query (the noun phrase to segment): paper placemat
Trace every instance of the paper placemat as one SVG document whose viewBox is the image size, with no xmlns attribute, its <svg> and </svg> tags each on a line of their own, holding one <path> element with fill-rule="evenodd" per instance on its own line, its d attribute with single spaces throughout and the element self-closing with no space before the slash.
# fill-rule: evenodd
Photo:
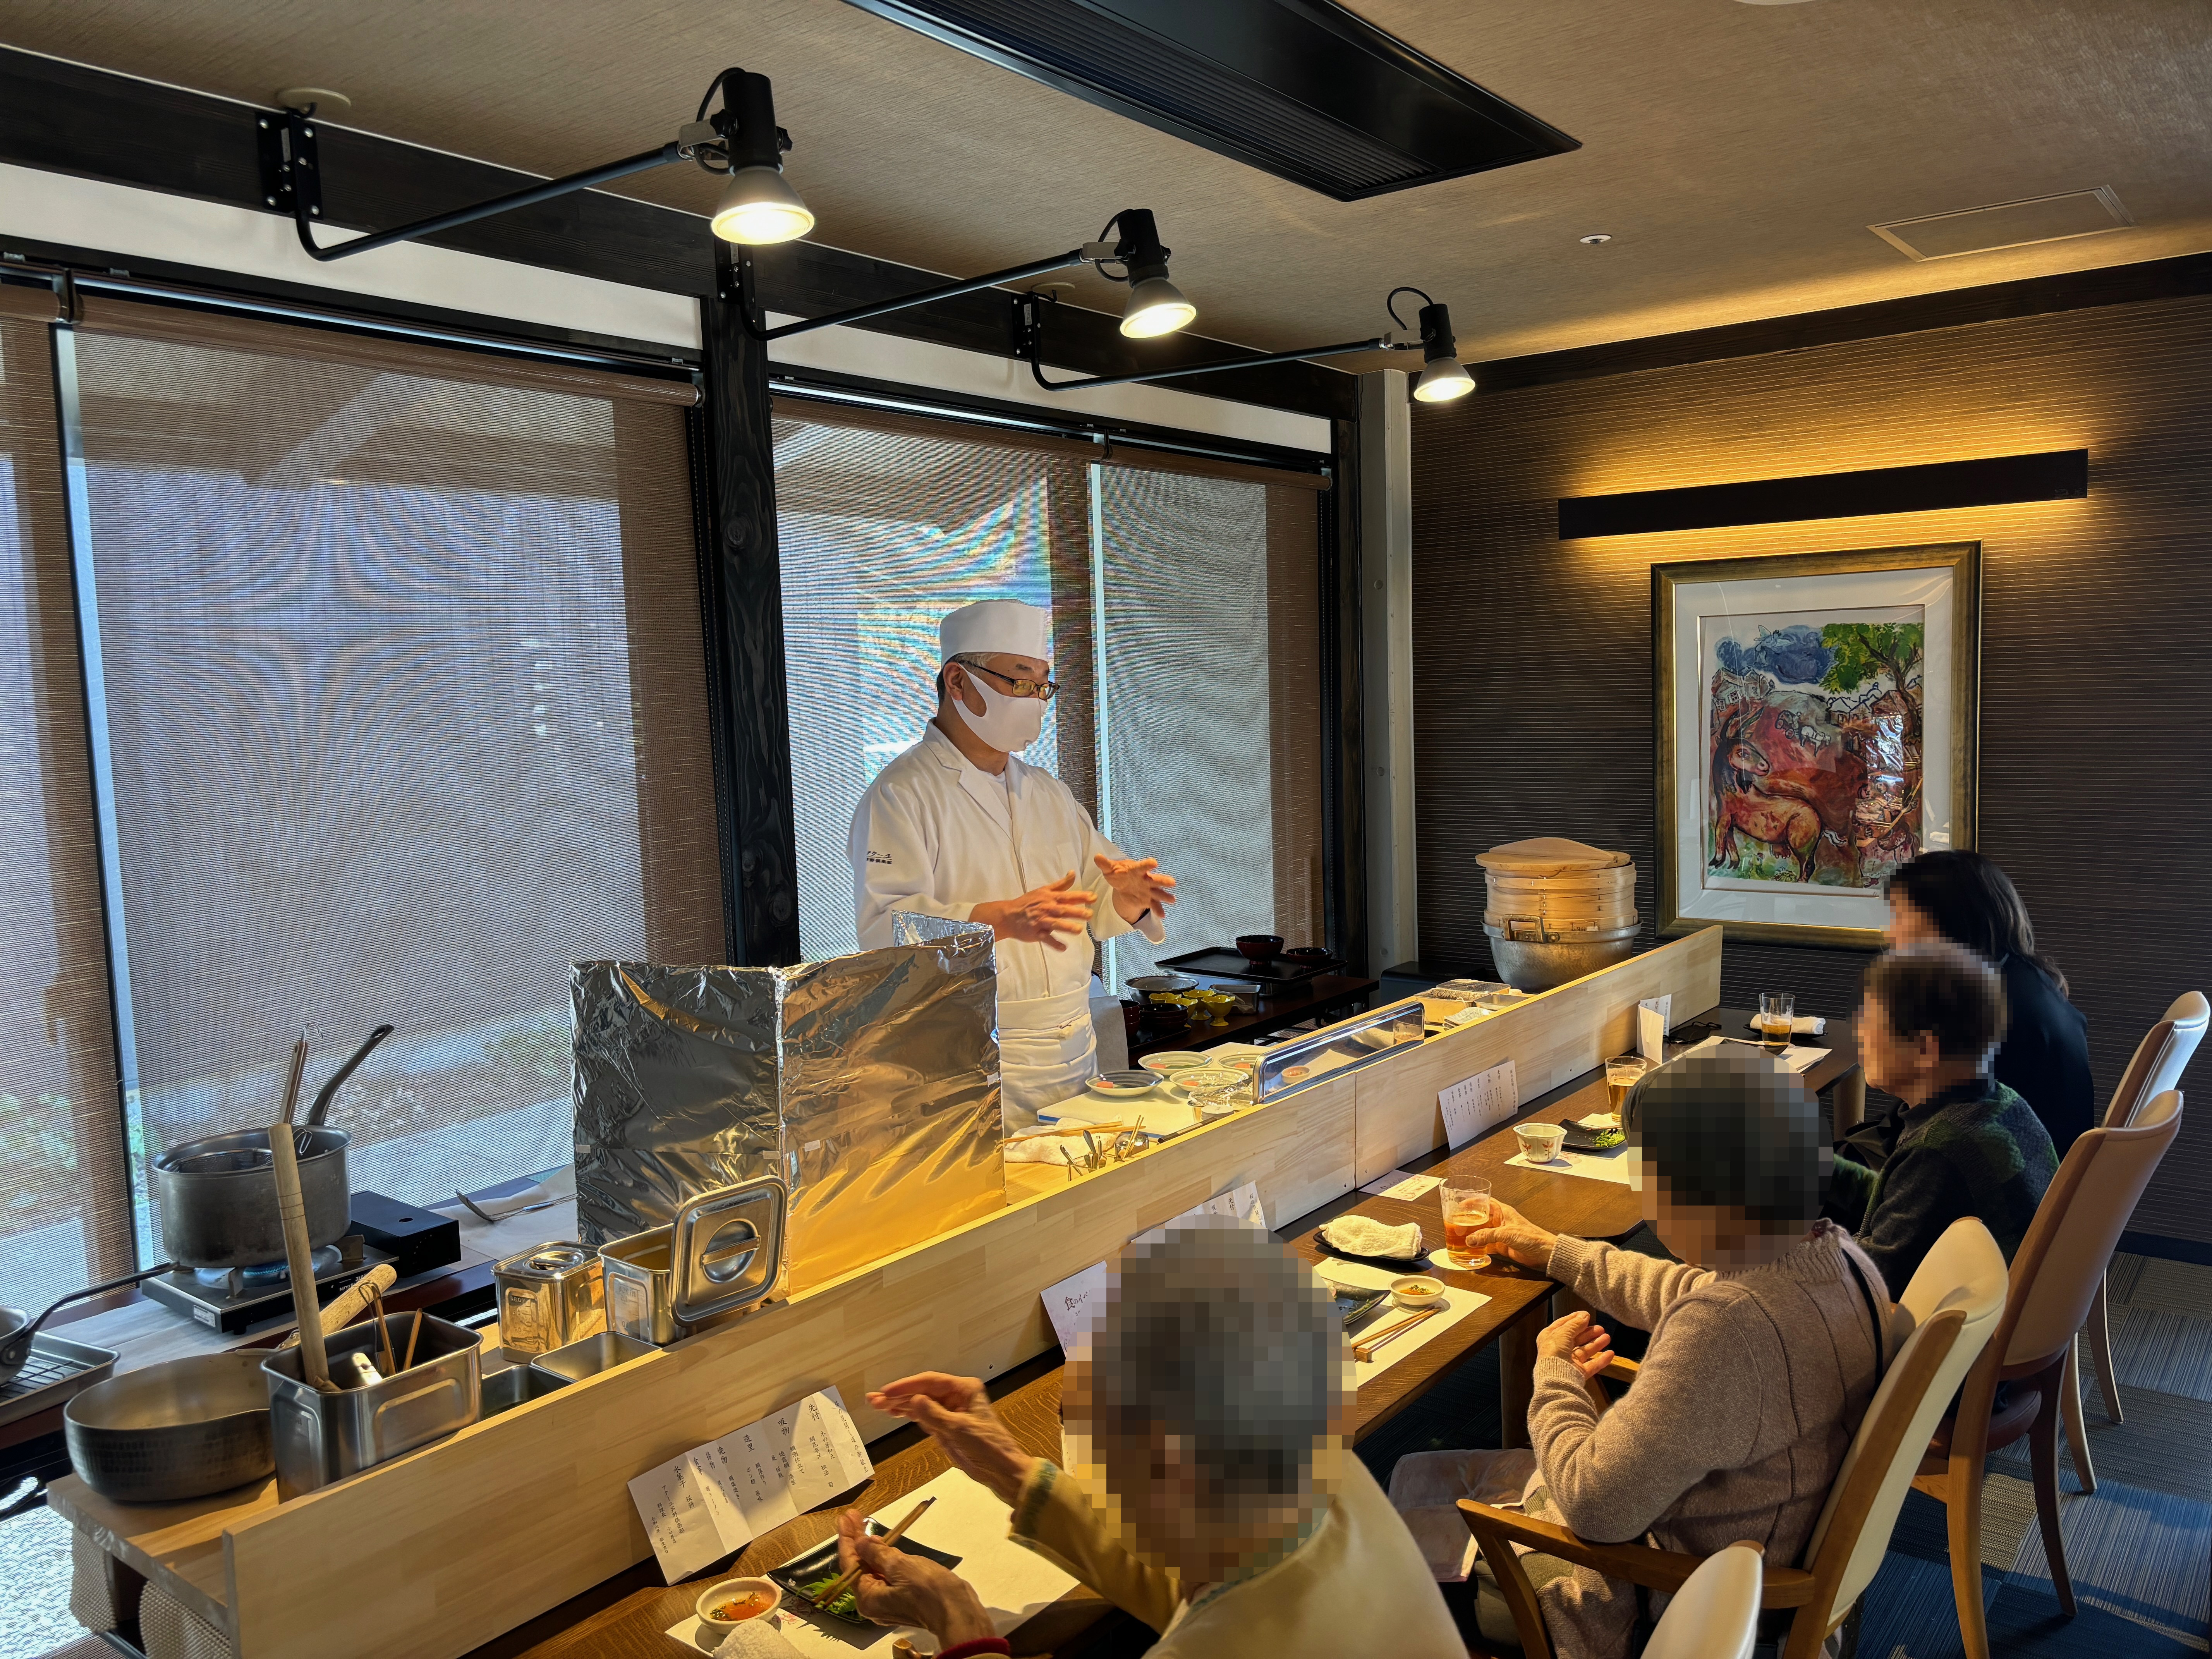
<svg viewBox="0 0 2212 1659">
<path fill-rule="evenodd" d="M 938 1500 L 907 1535 L 915 1540 L 962 1559 L 957 1572 L 975 1589 L 1002 1637 L 1074 1587 L 1077 1581 L 1009 1536 L 1008 1507 L 966 1474 L 951 1469 L 918 1490 L 888 1504 L 872 1518 L 891 1527 L 925 1497 Z M 901 1631 L 889 1626 L 857 1627 L 797 1611 L 788 1599 L 769 1617 L 779 1632 L 803 1654 L 832 1656 L 878 1652 L 887 1655 Z M 666 1635 L 697 1651 L 698 1620 L 694 1615 L 667 1629 Z"/>
<path fill-rule="evenodd" d="M 1623 1186 L 1631 1185 L 1631 1169 L 1626 1145 L 1604 1153 L 1593 1153 L 1563 1147 L 1558 1156 L 1547 1162 L 1533 1161 L 1524 1152 L 1506 1159 L 1506 1165 L 1545 1173 L 1600 1180 Z"/>
<path fill-rule="evenodd" d="M 1793 1046 L 1778 1055 L 1767 1056 L 1778 1060 L 1794 1073 L 1803 1073 L 1830 1053 L 1830 1049 Z M 1764 1054 L 1763 1045 L 1748 1039 L 1715 1036 L 1707 1038 L 1677 1058 L 1723 1052 L 1732 1048 L 1747 1048 Z"/>
<path fill-rule="evenodd" d="M 1487 1303 L 1491 1297 L 1458 1286 L 1447 1285 L 1444 1312 L 1427 1320 L 1386 1345 L 1374 1361 L 1354 1363 L 1354 1388 L 1360 1386 L 1395 1365 Z M 1326 1282 L 1349 1288 L 1386 1289 L 1394 1279 L 1407 1275 L 1364 1264 L 1330 1259 L 1315 1269 Z M 1348 1339 L 1351 1345 L 1407 1316 L 1409 1311 L 1387 1306 L 1374 1316 L 1364 1329 Z"/>
</svg>

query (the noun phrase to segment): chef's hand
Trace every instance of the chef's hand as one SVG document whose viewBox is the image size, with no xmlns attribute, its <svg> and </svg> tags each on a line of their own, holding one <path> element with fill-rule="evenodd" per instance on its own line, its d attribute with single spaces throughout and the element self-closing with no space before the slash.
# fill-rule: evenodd
<svg viewBox="0 0 2212 1659">
<path fill-rule="evenodd" d="M 902 1378 L 866 1395 L 868 1403 L 878 1411 L 916 1423 L 936 1441 L 951 1462 L 1012 1508 L 1040 1460 L 1023 1450 L 994 1413 L 981 1379 L 932 1372 Z"/>
<path fill-rule="evenodd" d="M 849 1571 L 857 1565 L 864 1570 L 852 1585 L 860 1613 L 879 1625 L 922 1628 L 933 1633 L 944 1648 L 997 1634 L 975 1589 L 956 1574 L 935 1561 L 908 1554 L 865 1534 L 863 1516 L 848 1509 L 838 1517 L 840 1571 Z"/>
<path fill-rule="evenodd" d="M 1096 905 L 1091 893 L 1074 886 L 1075 875 L 1072 870 L 1058 880 L 1011 899 L 979 903 L 971 910 L 969 921 L 992 927 L 995 939 L 1043 944 L 1060 952 L 1068 948 L 1057 936 L 1060 933 L 1082 933 L 1087 927 Z"/>
<path fill-rule="evenodd" d="M 1147 911 L 1164 917 L 1165 908 L 1176 902 L 1176 878 L 1158 872 L 1156 859 L 1110 860 L 1103 855 L 1095 855 L 1094 861 L 1112 890 L 1116 910 L 1124 921 L 1133 924 Z"/>
<path fill-rule="evenodd" d="M 1493 1198 L 1491 1201 L 1492 1224 L 1470 1233 L 1468 1248 L 1470 1252 L 1502 1254 L 1520 1265 L 1541 1269 L 1547 1266 L 1557 1237 L 1534 1224 L 1510 1205 Z"/>
</svg>

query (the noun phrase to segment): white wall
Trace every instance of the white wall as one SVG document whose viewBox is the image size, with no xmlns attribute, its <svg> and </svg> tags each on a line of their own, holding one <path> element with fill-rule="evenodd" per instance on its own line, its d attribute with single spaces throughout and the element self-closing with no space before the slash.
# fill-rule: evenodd
<svg viewBox="0 0 2212 1659">
<path fill-rule="evenodd" d="M 12 237 L 95 250 L 128 260 L 146 258 L 327 289 L 336 306 L 354 294 L 693 349 L 700 343 L 696 299 L 418 244 L 399 244 L 337 265 L 313 261 L 299 247 L 292 222 L 276 215 L 0 163 L 0 240 Z M 931 390 L 990 397 L 1059 412 L 1124 419 L 1212 435 L 1326 453 L 1331 440 L 1327 420 L 1150 386 L 1132 386 L 1055 394 L 1036 386 L 1025 363 L 861 330 L 837 327 L 775 343 L 770 356 L 777 363 L 835 370 Z M 344 240 L 349 233 L 321 228 L 325 241 Z M 775 325 L 798 319 L 773 314 Z"/>
</svg>

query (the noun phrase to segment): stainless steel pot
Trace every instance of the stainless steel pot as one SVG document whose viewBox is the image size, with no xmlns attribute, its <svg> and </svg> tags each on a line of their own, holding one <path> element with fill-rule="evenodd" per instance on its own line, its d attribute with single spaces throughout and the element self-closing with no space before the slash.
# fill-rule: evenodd
<svg viewBox="0 0 2212 1659">
<path fill-rule="evenodd" d="M 267 1477 L 274 1468 L 268 1386 L 262 1370 L 263 1351 L 246 1350 L 197 1356 L 156 1364 L 110 1379 L 70 1398 L 64 1409 L 64 1432 L 70 1463 L 76 1475 L 103 1498 L 126 1503 L 178 1502 L 223 1491 Z"/>
<path fill-rule="evenodd" d="M 196 1268 L 242 1267 L 283 1261 L 286 1254 L 266 1129 L 258 1127 L 194 1139 L 167 1149 L 152 1162 L 166 1253 L 179 1267 Z M 345 1131 L 320 1125 L 294 1129 L 310 1244 L 316 1248 L 337 1243 L 349 1229 L 349 1191 L 345 1156 L 351 1136 Z"/>
<path fill-rule="evenodd" d="M 1625 927 L 1569 933 L 1543 933 L 1540 925 L 1522 934 L 1486 923 L 1485 928 L 1500 978 L 1516 989 L 1531 993 L 1551 989 L 1624 960 L 1635 953 L 1638 924 L 1632 921 Z"/>
</svg>

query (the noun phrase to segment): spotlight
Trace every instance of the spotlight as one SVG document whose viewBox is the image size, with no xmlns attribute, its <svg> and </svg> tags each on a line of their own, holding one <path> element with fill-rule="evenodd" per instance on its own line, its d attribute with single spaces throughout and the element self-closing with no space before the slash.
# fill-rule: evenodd
<svg viewBox="0 0 2212 1659">
<path fill-rule="evenodd" d="M 1109 229 L 1118 225 L 1121 234 L 1110 256 L 1121 263 L 1131 288 L 1119 329 L 1127 337 L 1152 337 L 1179 331 L 1196 319 L 1196 308 L 1169 278 L 1169 251 L 1159 242 L 1153 215 L 1149 210 L 1125 210 L 1109 222 Z"/>
<path fill-rule="evenodd" d="M 1413 398 L 1425 402 L 1446 402 L 1466 395 L 1475 389 L 1474 380 L 1457 358 L 1448 307 L 1432 301 L 1424 291 L 1408 287 L 1395 289 L 1386 302 L 1395 322 L 1398 319 L 1394 303 L 1400 294 L 1414 294 L 1425 302 L 1417 317 L 1425 366 L 1413 389 Z"/>
<path fill-rule="evenodd" d="M 724 106 L 711 120 L 725 144 L 731 176 L 710 222 L 714 234 L 726 241 L 747 245 L 775 245 L 804 236 L 814 227 L 814 216 L 781 172 L 781 154 L 791 146 L 789 137 L 776 125 L 771 85 L 766 76 L 732 70 L 719 79 L 724 93 Z"/>
</svg>

